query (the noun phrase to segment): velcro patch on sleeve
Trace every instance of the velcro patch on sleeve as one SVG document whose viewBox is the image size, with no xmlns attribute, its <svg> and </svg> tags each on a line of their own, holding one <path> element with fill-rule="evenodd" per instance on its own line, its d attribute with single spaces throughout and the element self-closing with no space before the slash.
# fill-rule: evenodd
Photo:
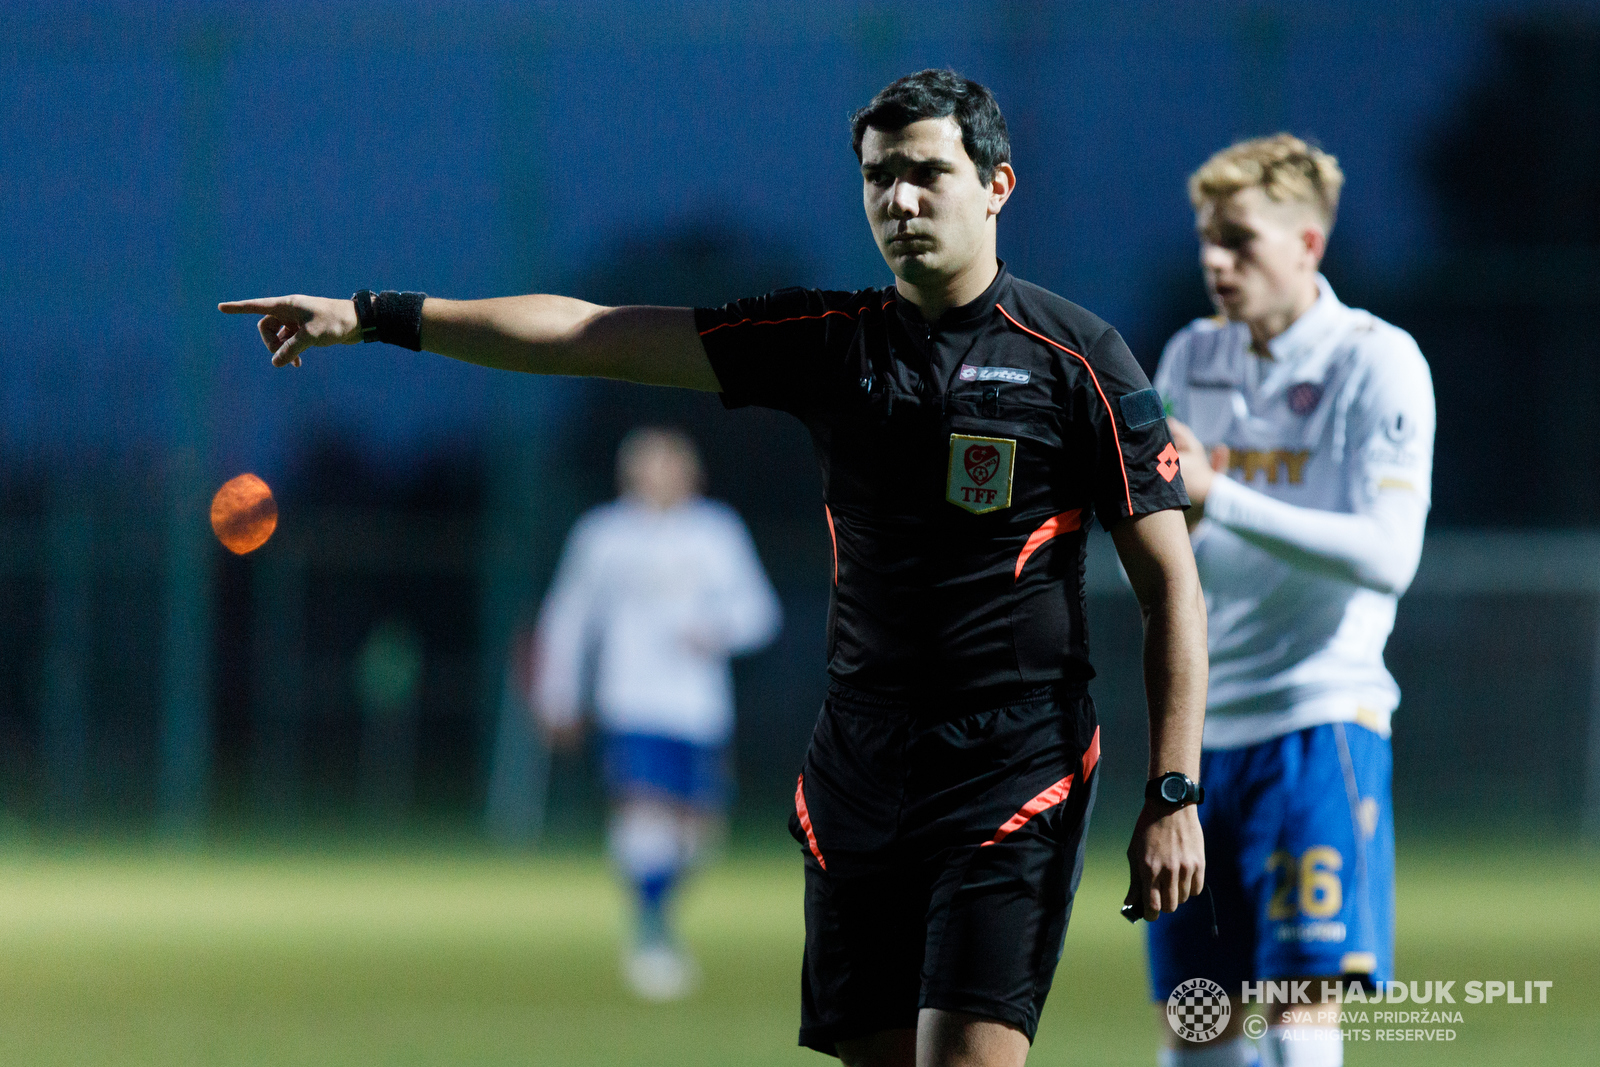
<svg viewBox="0 0 1600 1067">
<path fill-rule="evenodd" d="M 1121 397 L 1119 402 L 1125 423 L 1131 429 L 1137 429 L 1165 418 L 1165 408 L 1158 392 L 1154 387 L 1126 394 Z"/>
</svg>

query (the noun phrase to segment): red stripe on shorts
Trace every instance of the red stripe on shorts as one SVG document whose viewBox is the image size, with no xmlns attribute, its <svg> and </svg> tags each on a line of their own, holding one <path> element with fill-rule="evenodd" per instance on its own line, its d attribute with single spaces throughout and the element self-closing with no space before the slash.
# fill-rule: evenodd
<svg viewBox="0 0 1600 1067">
<path fill-rule="evenodd" d="M 982 847 L 996 844 L 1023 826 L 1036 815 L 1065 800 L 1070 792 L 1074 777 L 1070 774 L 1061 780 L 1038 794 L 1002 825 L 991 840 L 983 842 Z"/>
<path fill-rule="evenodd" d="M 814 833 L 803 792 L 804 776 L 800 774 L 795 795 L 795 806 L 800 824 L 805 834 L 810 851 L 814 855 L 822 869 L 826 871 L 826 863 L 820 850 Z"/>
</svg>

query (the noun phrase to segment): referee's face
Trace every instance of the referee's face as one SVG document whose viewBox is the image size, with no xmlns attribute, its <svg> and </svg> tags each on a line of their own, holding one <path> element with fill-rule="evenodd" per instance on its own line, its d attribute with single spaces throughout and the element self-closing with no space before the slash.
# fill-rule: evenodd
<svg viewBox="0 0 1600 1067">
<path fill-rule="evenodd" d="M 929 288 L 948 283 L 994 256 L 995 220 L 1013 182 L 1010 167 L 1002 163 L 991 183 L 980 182 L 976 167 L 963 146 L 960 126 L 953 117 L 917 120 L 896 131 L 867 128 L 861 143 L 864 207 L 881 254 L 897 277 L 918 287 Z"/>
</svg>

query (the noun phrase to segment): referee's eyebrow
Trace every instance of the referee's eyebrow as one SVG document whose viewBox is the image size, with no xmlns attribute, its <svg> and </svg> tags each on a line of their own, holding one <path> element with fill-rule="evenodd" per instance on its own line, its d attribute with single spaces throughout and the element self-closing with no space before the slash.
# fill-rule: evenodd
<svg viewBox="0 0 1600 1067">
<path fill-rule="evenodd" d="M 888 153 L 880 159 L 862 162 L 861 167 L 864 174 L 876 170 L 902 170 L 915 167 L 944 172 L 950 172 L 956 170 L 953 161 L 938 156 L 925 159 L 916 159 L 899 150 Z"/>
</svg>

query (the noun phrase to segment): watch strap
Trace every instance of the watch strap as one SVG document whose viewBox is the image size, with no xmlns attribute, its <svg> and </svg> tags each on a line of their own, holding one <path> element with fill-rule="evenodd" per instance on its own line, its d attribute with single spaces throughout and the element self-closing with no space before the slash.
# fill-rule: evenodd
<svg viewBox="0 0 1600 1067">
<path fill-rule="evenodd" d="M 1145 799 L 1150 800 L 1157 800 L 1179 806 L 1202 803 L 1205 796 L 1204 788 L 1181 772 L 1169 772 L 1148 781 L 1145 790 Z M 1169 798 L 1162 787 L 1170 782 L 1180 783 L 1183 789 L 1182 795 L 1176 800 Z"/>
<path fill-rule="evenodd" d="M 369 289 L 363 289 L 353 293 L 352 298 L 361 331 L 362 343 L 374 342 L 378 340 L 378 328 L 376 308 L 376 293 Z"/>
</svg>

